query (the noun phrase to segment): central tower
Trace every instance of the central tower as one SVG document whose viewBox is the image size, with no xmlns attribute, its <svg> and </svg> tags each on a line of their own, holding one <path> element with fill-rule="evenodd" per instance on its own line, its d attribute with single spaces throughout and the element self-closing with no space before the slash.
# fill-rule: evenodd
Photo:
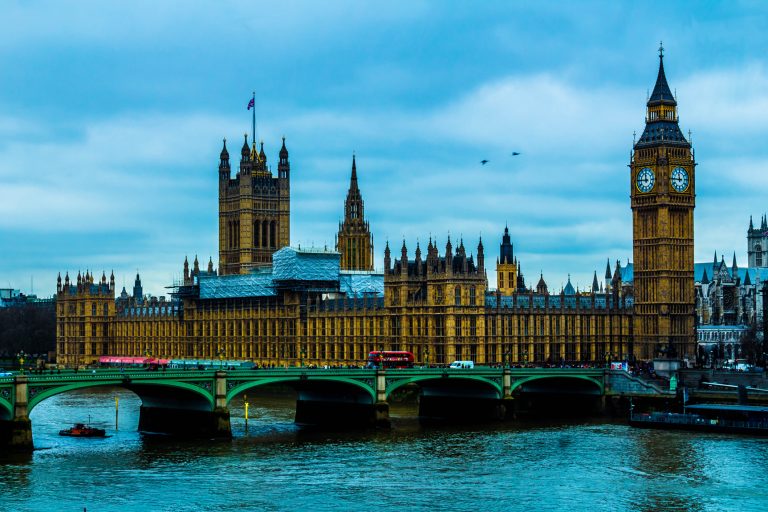
<svg viewBox="0 0 768 512">
<path fill-rule="evenodd" d="M 364 219 L 364 203 L 358 185 L 355 156 L 353 155 L 350 185 L 345 203 L 345 212 L 344 221 L 339 226 L 339 230 L 336 240 L 336 249 L 340 254 L 340 269 L 345 270 L 373 271 L 373 243 L 368 222 Z"/>
<path fill-rule="evenodd" d="M 240 168 L 233 180 L 231 176 L 229 156 L 225 141 L 220 155 L 219 174 L 219 271 L 221 275 L 247 273 L 254 267 L 271 265 L 273 253 L 290 244 L 290 166 L 284 137 L 279 154 L 278 176 L 274 177 L 269 167 L 262 143 L 258 153 L 255 144 L 249 149 L 247 134 L 241 150 Z"/>
<path fill-rule="evenodd" d="M 647 104 L 646 125 L 642 135 L 635 145 L 630 167 L 631 204 L 633 216 L 634 302 L 634 352 L 637 357 L 650 359 L 658 355 L 680 358 L 694 353 L 695 348 L 694 248 L 695 164 L 692 147 L 679 128 L 676 99 L 671 92 L 665 76 L 663 61 L 663 46 L 659 50 L 660 60 L 657 81 Z"/>
</svg>

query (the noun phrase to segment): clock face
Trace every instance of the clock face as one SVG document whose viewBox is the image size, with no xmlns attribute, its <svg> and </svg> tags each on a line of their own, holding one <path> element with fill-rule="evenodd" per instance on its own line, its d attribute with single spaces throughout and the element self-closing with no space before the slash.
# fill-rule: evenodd
<svg viewBox="0 0 768 512">
<path fill-rule="evenodd" d="M 653 171 L 650 167 L 645 167 L 638 172 L 636 179 L 636 183 L 637 189 L 641 192 L 646 193 L 652 190 L 654 186 L 655 182 L 655 176 Z"/>
<path fill-rule="evenodd" d="M 689 179 L 687 171 L 682 167 L 675 167 L 670 176 L 670 181 L 672 186 L 675 191 L 679 192 L 683 192 L 688 189 L 689 183 Z"/>
</svg>

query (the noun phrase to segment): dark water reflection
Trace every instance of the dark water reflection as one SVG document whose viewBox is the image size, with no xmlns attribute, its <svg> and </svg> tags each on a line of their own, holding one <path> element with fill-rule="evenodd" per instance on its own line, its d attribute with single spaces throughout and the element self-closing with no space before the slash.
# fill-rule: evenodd
<svg viewBox="0 0 768 512">
<path fill-rule="evenodd" d="M 412 406 L 393 406 L 393 430 L 337 433 L 299 428 L 293 424 L 292 397 L 251 397 L 250 420 L 246 433 L 241 400 L 232 404 L 234 441 L 182 441 L 160 436 L 143 436 L 137 433 L 139 400 L 129 392 L 116 389 L 75 392 L 49 399 L 32 412 L 36 450 L 32 455 L 0 456 L 0 510 L 29 511 L 129 511 L 352 510 L 602 510 L 683 511 L 764 510 L 767 504 L 768 440 L 743 437 L 635 430 L 620 423 L 579 420 L 564 423 L 540 422 L 478 426 L 420 426 Z M 86 419 L 90 413 L 92 424 L 105 427 L 112 436 L 105 439 L 71 439 L 57 436 L 59 428 Z M 114 395 L 120 395 L 120 430 L 114 431 Z"/>
</svg>

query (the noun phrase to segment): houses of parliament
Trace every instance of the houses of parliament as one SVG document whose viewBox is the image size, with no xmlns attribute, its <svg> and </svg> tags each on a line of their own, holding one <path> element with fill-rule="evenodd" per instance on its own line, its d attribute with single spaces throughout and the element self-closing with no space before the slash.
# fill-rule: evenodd
<svg viewBox="0 0 768 512">
<path fill-rule="evenodd" d="M 646 360 L 661 356 L 680 358 L 691 356 L 695 351 L 693 229 L 695 198 L 695 165 L 692 147 L 679 128 L 677 102 L 667 82 L 660 49 L 658 76 L 648 100 L 644 131 L 635 144 L 626 176 L 633 222 L 633 264 L 607 263 L 602 284 L 595 273 L 590 291 L 576 290 L 570 282 L 561 290 L 550 290 L 542 274 L 526 282 L 507 227 L 502 231 L 495 266 L 497 289 L 488 288 L 485 239 L 470 243 L 449 237 L 442 241 L 430 237 L 426 247 L 410 242 L 384 247 L 383 272 L 373 271 L 374 245 L 358 180 L 357 158 L 352 157 L 350 182 L 334 251 L 290 247 L 290 157 L 284 138 L 278 154 L 277 177 L 273 175 L 264 148 L 245 138 L 234 177 L 225 139 L 219 158 L 219 242 L 218 269 L 210 259 L 203 267 L 197 259 L 183 262 L 183 279 L 174 286 L 170 301 L 144 296 L 138 274 L 132 294 L 116 291 L 114 276 L 82 274 L 57 278 L 57 359 L 62 365 L 96 364 L 101 356 L 151 356 L 165 358 L 248 360 L 260 365 L 274 366 L 361 364 L 372 350 L 405 350 L 413 352 L 418 364 L 445 364 L 455 360 L 471 360 L 483 364 L 602 364 L 609 360 Z"/>
</svg>

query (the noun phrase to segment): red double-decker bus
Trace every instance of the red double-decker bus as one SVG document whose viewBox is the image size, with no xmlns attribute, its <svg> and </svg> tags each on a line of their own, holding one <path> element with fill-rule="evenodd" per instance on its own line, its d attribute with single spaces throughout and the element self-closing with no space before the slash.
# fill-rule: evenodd
<svg viewBox="0 0 768 512">
<path fill-rule="evenodd" d="M 369 353 L 366 366 L 369 368 L 412 368 L 414 365 L 414 356 L 411 352 L 405 351 L 373 351 Z"/>
</svg>

